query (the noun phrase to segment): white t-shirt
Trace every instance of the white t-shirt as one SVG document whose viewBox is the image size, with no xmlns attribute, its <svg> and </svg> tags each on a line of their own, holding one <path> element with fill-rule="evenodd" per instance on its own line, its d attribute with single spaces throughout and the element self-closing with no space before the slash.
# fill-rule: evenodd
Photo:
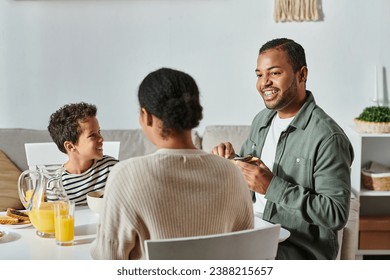
<svg viewBox="0 0 390 280">
<path fill-rule="evenodd" d="M 294 117 L 282 119 L 276 114 L 272 121 L 269 131 L 267 135 L 261 155 L 261 159 L 267 167 L 272 171 L 275 159 L 277 145 L 281 134 L 285 130 L 286 130 L 289 125 Z M 255 193 L 256 201 L 254 205 L 254 212 L 258 215 L 262 215 L 266 202 L 264 195 L 259 193 Z"/>
</svg>

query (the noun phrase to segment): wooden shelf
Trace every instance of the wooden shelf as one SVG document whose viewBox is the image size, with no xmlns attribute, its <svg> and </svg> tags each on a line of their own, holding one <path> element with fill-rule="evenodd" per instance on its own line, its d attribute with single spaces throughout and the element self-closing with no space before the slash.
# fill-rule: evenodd
<svg viewBox="0 0 390 280">
<path fill-rule="evenodd" d="M 357 255 L 390 255 L 390 250 L 358 250 L 357 253 Z"/>
<path fill-rule="evenodd" d="M 361 168 L 371 161 L 375 161 L 385 165 L 390 166 L 390 133 L 385 133 L 381 134 L 375 133 L 360 133 L 356 131 L 354 126 L 349 126 L 346 132 L 354 148 L 355 156 L 351 169 L 351 184 L 353 192 L 359 197 L 360 207 L 360 216 L 369 216 L 373 217 L 390 216 L 390 191 L 376 191 L 367 189 L 362 186 L 361 177 Z M 361 258 L 364 255 L 390 255 L 390 249 L 358 249 L 357 254 L 357 259 Z"/>
<path fill-rule="evenodd" d="M 363 188 L 362 188 L 359 194 L 361 195 L 359 196 L 390 196 L 390 191 L 376 191 L 370 190 Z"/>
</svg>

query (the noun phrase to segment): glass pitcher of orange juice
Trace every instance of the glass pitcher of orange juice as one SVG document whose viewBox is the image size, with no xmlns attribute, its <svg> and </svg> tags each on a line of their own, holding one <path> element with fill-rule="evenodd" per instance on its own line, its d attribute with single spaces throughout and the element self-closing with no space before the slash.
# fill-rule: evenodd
<svg viewBox="0 0 390 280">
<path fill-rule="evenodd" d="M 54 221 L 54 204 L 63 201 L 68 201 L 68 198 L 62 184 L 62 179 L 63 167 L 59 165 L 43 165 L 37 166 L 37 170 L 27 170 L 22 173 L 19 178 L 18 185 L 19 196 L 23 205 L 26 207 L 31 223 L 37 230 L 37 235 L 43 237 L 54 237 L 55 232 Z"/>
</svg>

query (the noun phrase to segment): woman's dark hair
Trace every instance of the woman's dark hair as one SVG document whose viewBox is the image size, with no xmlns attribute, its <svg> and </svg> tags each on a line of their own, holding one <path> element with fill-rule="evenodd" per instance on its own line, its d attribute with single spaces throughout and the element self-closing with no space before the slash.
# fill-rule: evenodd
<svg viewBox="0 0 390 280">
<path fill-rule="evenodd" d="M 87 118 L 96 116 L 97 110 L 96 106 L 82 102 L 81 103 L 69 104 L 65 105 L 52 114 L 49 121 L 48 130 L 54 143 L 57 145 L 58 149 L 64 153 L 66 152 L 64 145 L 65 141 L 69 141 L 76 144 L 82 131 L 80 123 L 86 120 Z"/>
<path fill-rule="evenodd" d="M 200 104 L 198 87 L 194 79 L 189 75 L 180 71 L 167 68 L 161 68 L 147 75 L 141 83 L 139 87 L 138 96 L 139 103 L 141 108 L 145 108 L 148 112 L 159 118 L 163 124 L 162 130 L 163 136 L 167 136 L 173 131 L 177 131 L 190 130 L 198 126 L 202 117 L 203 108 Z"/>
<path fill-rule="evenodd" d="M 300 70 L 303 66 L 307 66 L 305 54 L 305 52 L 302 46 L 294 41 L 290 39 L 284 38 L 279 38 L 267 42 L 260 48 L 259 53 L 260 54 L 265 51 L 271 49 L 280 49 L 286 52 L 287 56 L 295 74 L 298 70 Z"/>
</svg>

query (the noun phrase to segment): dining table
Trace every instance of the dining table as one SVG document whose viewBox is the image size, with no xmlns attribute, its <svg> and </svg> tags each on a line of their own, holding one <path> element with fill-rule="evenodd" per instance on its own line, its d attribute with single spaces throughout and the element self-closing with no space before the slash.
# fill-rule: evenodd
<svg viewBox="0 0 390 280">
<path fill-rule="evenodd" d="M 31 224 L 13 225 L 4 225 L 0 224 L 0 231 L 4 233 L 0 240 L 0 260 L 91 260 L 90 250 L 93 242 L 96 236 L 97 222 L 100 215 L 92 211 L 86 204 L 82 206 L 76 206 L 75 213 L 75 225 L 74 242 L 72 246 L 60 246 L 56 244 L 55 238 L 42 238 L 36 234 L 36 230 Z M 262 219 L 260 215 L 255 215 L 255 228 L 260 227 L 265 227 L 271 223 Z M 286 240 L 290 234 L 286 229 L 281 228 L 279 236 L 279 242 Z M 0 212 L 0 215 L 5 215 L 5 212 Z"/>
<path fill-rule="evenodd" d="M 75 213 L 74 245 L 70 246 L 60 246 L 56 244 L 55 238 L 44 238 L 37 235 L 36 230 L 31 224 L 17 225 L 0 225 L 0 230 L 5 231 L 5 235 L 0 241 L 0 259 L 15 260 L 19 259 L 22 260 L 68 260 L 91 259 L 90 250 L 92 242 L 95 238 L 96 234 L 96 226 L 99 216 L 93 212 L 86 206 L 76 206 Z"/>
</svg>

